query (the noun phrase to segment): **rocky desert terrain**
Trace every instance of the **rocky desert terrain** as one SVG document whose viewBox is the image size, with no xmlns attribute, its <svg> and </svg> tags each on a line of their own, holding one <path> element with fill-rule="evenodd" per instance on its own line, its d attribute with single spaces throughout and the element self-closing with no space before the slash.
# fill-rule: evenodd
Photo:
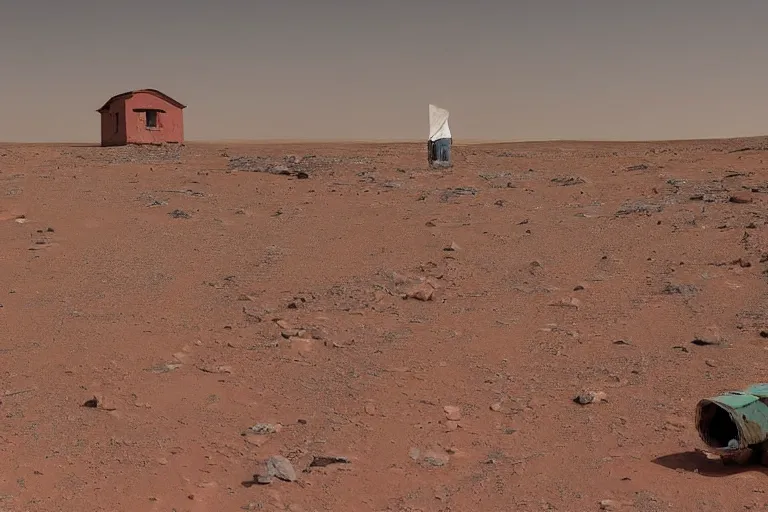
<svg viewBox="0 0 768 512">
<path fill-rule="evenodd" d="M 768 236 L 766 218 L 768 139 L 630 143 L 558 142 L 455 146 L 452 169 L 430 170 L 426 163 L 426 144 L 216 145 L 105 148 L 71 145 L 0 145 L 0 511 L 20 511 L 305 511 L 762 511 L 768 504 L 764 467 L 727 467 L 705 455 L 693 421 L 698 400 L 768 379 Z M 585 394 L 595 399 L 584 405 L 573 400 Z"/>
</svg>

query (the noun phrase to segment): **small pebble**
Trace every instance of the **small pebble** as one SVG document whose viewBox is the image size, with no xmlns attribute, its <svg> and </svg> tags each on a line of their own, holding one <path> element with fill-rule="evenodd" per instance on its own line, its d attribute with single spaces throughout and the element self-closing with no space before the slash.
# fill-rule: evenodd
<svg viewBox="0 0 768 512">
<path fill-rule="evenodd" d="M 461 419 L 461 415 L 460 408 L 456 406 L 445 406 L 444 411 L 447 419 L 451 421 L 458 421 Z"/>
<path fill-rule="evenodd" d="M 444 453 L 438 453 L 434 451 L 429 451 L 424 454 L 424 463 L 436 467 L 441 467 L 445 465 L 449 462 L 449 456 Z"/>
<path fill-rule="evenodd" d="M 573 401 L 581 405 L 589 405 L 587 404 L 606 402 L 607 400 L 607 393 L 600 391 L 586 391 L 577 396 Z"/>
<path fill-rule="evenodd" d="M 279 424 L 258 423 L 247 430 L 244 435 L 249 434 L 265 435 L 279 433 L 282 429 L 282 425 L 278 423 Z"/>
</svg>

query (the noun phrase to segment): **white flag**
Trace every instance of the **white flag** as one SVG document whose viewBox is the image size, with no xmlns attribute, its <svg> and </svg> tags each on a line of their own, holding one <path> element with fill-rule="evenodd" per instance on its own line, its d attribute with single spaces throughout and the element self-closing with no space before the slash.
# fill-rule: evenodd
<svg viewBox="0 0 768 512">
<path fill-rule="evenodd" d="M 448 124 L 449 112 L 446 110 L 431 104 L 429 106 L 429 114 L 430 130 L 429 141 L 435 141 L 444 138 L 451 138 L 451 133 Z"/>
</svg>

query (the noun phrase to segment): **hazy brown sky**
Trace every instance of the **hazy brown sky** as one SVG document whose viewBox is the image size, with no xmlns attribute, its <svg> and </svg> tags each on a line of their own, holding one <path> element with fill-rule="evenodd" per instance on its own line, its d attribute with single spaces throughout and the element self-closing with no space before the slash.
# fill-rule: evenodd
<svg viewBox="0 0 768 512">
<path fill-rule="evenodd" d="M 768 66 L 768 1 L 762 0 L 495 0 L 356 0 L 218 0 L 156 1 L 55 0 L 6 1 L 0 10 L 0 141 L 96 141 L 100 135 L 97 108 L 112 95 L 136 88 L 158 88 L 188 105 L 185 114 L 187 139 L 427 139 L 429 102 L 451 110 L 450 125 L 455 139 L 658 139 L 768 134 Z"/>
</svg>

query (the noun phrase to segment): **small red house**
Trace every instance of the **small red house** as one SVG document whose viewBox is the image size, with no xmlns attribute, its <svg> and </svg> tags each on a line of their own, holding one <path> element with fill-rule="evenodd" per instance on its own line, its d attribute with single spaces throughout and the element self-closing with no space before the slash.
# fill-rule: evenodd
<svg viewBox="0 0 768 512">
<path fill-rule="evenodd" d="M 111 98 L 97 111 L 101 116 L 101 146 L 116 146 L 130 144 L 184 143 L 183 109 L 187 107 L 156 89 L 141 89 L 120 94 Z"/>
</svg>

